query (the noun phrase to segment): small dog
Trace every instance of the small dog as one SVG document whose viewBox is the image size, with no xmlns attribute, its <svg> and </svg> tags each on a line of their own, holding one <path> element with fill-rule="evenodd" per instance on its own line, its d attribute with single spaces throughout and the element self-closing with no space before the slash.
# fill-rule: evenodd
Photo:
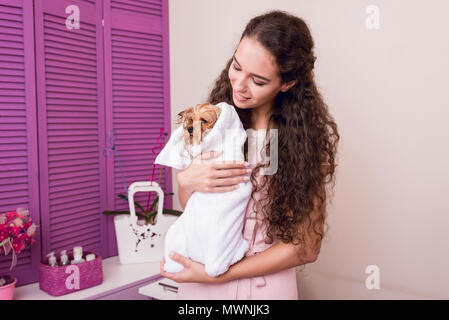
<svg viewBox="0 0 449 320">
<path fill-rule="evenodd" d="M 222 109 L 207 102 L 193 106 L 192 106 L 183 111 L 178 114 L 177 123 L 178 125 L 182 124 L 184 131 L 184 147 L 189 153 L 191 160 L 193 157 L 189 147 L 200 144 L 214 126 L 220 115 Z"/>
<path fill-rule="evenodd" d="M 165 236 L 165 260 L 164 270 L 171 273 L 175 273 L 183 270 L 183 265 L 171 259 L 169 253 L 173 251 L 205 265 L 205 272 L 210 276 L 214 277 L 223 273 L 233 264 L 243 258 L 249 246 L 243 235 L 245 211 L 252 192 L 252 185 L 250 181 L 240 183 L 238 189 L 220 193 L 203 192 L 197 191 L 193 192 L 186 204 L 183 214 L 169 227 Z M 190 107 L 178 114 L 178 127 L 174 132 L 167 144 L 156 158 L 155 163 L 168 166 L 182 170 L 188 166 L 199 151 L 220 150 L 224 160 L 240 161 L 244 160 L 243 148 L 247 135 L 234 106 L 222 101 L 216 105 L 205 103 Z"/>
</svg>

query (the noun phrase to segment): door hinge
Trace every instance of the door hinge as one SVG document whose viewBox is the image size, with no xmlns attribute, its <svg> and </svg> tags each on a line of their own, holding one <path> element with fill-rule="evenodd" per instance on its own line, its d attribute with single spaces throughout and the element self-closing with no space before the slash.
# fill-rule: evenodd
<svg viewBox="0 0 449 320">
<path fill-rule="evenodd" d="M 104 19 L 102 19 L 102 25 L 104 28 Z"/>
</svg>

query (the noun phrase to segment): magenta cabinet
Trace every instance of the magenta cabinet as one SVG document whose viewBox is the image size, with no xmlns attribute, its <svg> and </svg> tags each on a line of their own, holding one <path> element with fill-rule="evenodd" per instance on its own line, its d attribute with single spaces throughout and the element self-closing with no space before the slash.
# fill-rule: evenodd
<svg viewBox="0 0 449 320">
<path fill-rule="evenodd" d="M 3 0 L 0 4 L 0 212 L 14 211 L 19 207 L 28 207 L 33 221 L 39 222 L 40 218 L 38 156 L 36 91 L 35 82 L 34 28 L 33 21 L 33 7 L 31 1 Z M 19 280 L 19 284 L 37 279 L 37 268 L 41 245 L 39 235 L 32 249 L 27 249 L 20 254 L 14 274 Z M 11 256 L 5 257 L 0 257 L 0 273 L 7 273 L 11 264 Z"/>
<path fill-rule="evenodd" d="M 19 280 L 20 285 L 37 281 L 37 263 L 50 251 L 58 251 L 80 245 L 87 250 L 99 253 L 104 258 L 117 255 L 113 218 L 102 216 L 101 211 L 108 209 L 125 210 L 128 203 L 118 197 L 132 182 L 151 180 L 155 156 L 151 150 L 157 146 L 161 128 L 169 134 L 171 130 L 170 125 L 168 26 L 168 0 L 101 0 L 44 0 L 34 1 L 3 0 L 0 5 L 0 211 L 5 212 L 21 207 L 29 207 L 33 218 L 40 226 L 36 244 L 19 255 L 18 264 L 13 273 Z M 157 181 L 161 170 L 161 184 L 166 192 L 171 192 L 171 170 L 157 166 L 153 177 Z M 79 28 L 68 27 L 67 20 L 74 12 L 73 5 L 79 13 Z M 0 273 L 8 273 L 11 256 L 0 258 Z M 164 207 L 172 208 L 172 197 L 165 197 Z M 148 195 L 140 195 L 136 200 L 146 205 Z M 115 146 L 120 162 L 111 150 L 111 142 Z"/>
</svg>

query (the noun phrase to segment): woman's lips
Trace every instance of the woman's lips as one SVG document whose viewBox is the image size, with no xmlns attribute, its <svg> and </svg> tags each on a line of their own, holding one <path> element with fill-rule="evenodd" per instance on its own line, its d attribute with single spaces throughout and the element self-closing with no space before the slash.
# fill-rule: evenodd
<svg viewBox="0 0 449 320">
<path fill-rule="evenodd" d="M 245 102 L 246 101 L 250 99 L 245 97 L 244 97 L 239 94 L 238 93 L 234 91 L 234 96 L 237 100 L 241 102 Z"/>
</svg>

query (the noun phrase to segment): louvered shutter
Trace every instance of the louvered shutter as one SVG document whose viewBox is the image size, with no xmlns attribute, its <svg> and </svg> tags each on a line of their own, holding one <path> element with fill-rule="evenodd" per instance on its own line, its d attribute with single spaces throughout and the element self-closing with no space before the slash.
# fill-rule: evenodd
<svg viewBox="0 0 449 320">
<path fill-rule="evenodd" d="M 104 97 L 102 35 L 102 1 L 87 1 L 40 0 L 35 2 L 36 50 L 37 90 L 38 102 L 40 184 L 42 227 L 42 252 L 44 256 L 51 251 L 69 250 L 78 245 L 105 256 L 107 252 L 105 218 L 101 213 L 105 205 L 105 159 L 102 153 L 105 147 L 104 126 Z M 66 12 L 66 8 L 71 5 L 78 5 L 80 16 L 80 28 L 69 30 L 66 25 L 66 20 L 71 14 Z"/>
<path fill-rule="evenodd" d="M 117 131 L 116 147 L 127 186 L 136 181 L 148 181 L 152 178 L 154 157 L 152 148 L 158 146 L 157 139 L 160 134 L 160 128 L 169 135 L 171 131 L 170 126 L 168 27 L 168 0 L 104 0 L 105 76 L 106 126 L 107 132 Z M 118 160 L 109 158 L 107 166 L 108 170 L 108 209 L 124 210 L 128 207 L 126 202 L 116 196 L 125 192 Z M 154 176 L 156 182 L 159 177 L 159 170 L 162 170 L 161 186 L 165 192 L 171 192 L 171 170 L 157 166 Z M 111 217 L 109 221 L 109 242 L 111 255 L 117 254 L 114 228 Z M 135 199 L 146 208 L 148 195 L 138 193 Z M 172 197 L 165 197 L 164 208 L 172 208 Z M 156 195 L 152 194 L 152 201 Z"/>
<path fill-rule="evenodd" d="M 39 209 L 37 147 L 36 111 L 35 94 L 33 10 L 32 1 L 9 0 L 0 2 L 0 213 L 14 211 L 19 207 L 28 208 L 34 222 L 39 225 Z M 37 280 L 37 263 L 40 257 L 40 229 L 38 229 L 35 244 L 18 255 L 17 265 L 13 270 L 12 275 L 18 278 L 18 284 L 23 285 Z M 10 273 L 11 255 L 0 257 L 0 274 Z"/>
</svg>

